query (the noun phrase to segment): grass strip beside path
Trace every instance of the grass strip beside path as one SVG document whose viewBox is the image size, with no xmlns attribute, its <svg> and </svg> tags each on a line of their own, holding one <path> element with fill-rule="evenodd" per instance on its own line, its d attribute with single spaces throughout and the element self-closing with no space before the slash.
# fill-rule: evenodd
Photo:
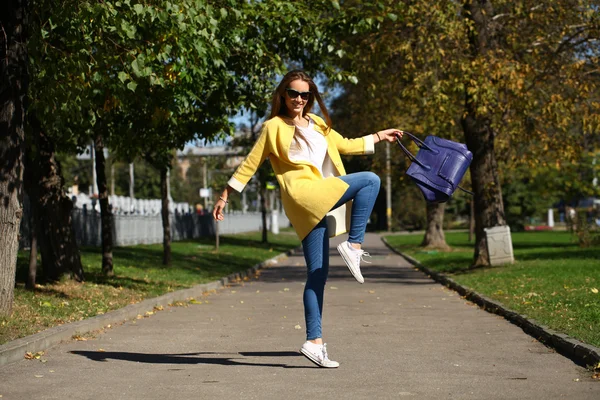
<svg viewBox="0 0 600 400">
<path fill-rule="evenodd" d="M 277 235 L 269 234 L 267 245 L 260 242 L 261 236 L 260 232 L 221 236 L 219 253 L 214 251 L 214 239 L 208 238 L 172 243 L 172 265 L 168 267 L 162 265 L 162 245 L 143 245 L 115 248 L 113 253 L 115 277 L 106 278 L 101 274 L 101 248 L 81 248 L 81 258 L 84 268 L 86 281 L 82 283 L 67 281 L 51 284 L 39 285 L 34 292 L 24 289 L 28 266 L 28 252 L 20 252 L 17 269 L 17 281 L 12 317 L 0 317 L 0 344 L 36 333 L 47 328 L 91 317 L 170 292 L 217 280 L 233 273 L 243 271 L 259 263 L 299 246 L 300 242 L 294 233 L 284 231 Z"/>
<path fill-rule="evenodd" d="M 446 233 L 447 242 L 452 248 L 451 252 L 424 251 L 418 247 L 422 239 L 422 235 L 386 236 L 388 243 L 400 251 L 416 259 L 431 270 L 444 273 L 460 284 L 501 303 L 513 310 L 534 319 L 540 323 L 589 344 L 600 347 L 600 247 L 580 248 L 568 232 L 520 232 L 511 234 L 516 262 L 511 265 L 474 269 L 469 269 L 473 256 L 473 244 L 468 242 L 467 233 Z"/>
</svg>

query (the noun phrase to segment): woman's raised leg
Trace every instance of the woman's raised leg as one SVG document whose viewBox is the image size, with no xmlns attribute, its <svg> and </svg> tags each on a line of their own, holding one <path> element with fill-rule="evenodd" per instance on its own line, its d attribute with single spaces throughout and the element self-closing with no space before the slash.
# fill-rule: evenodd
<svg viewBox="0 0 600 400">
<path fill-rule="evenodd" d="M 364 238 L 367 223 L 371 213 L 380 188 L 380 178 L 375 174 L 371 172 L 360 172 L 338 177 L 350 186 L 339 201 L 333 208 L 336 208 L 353 199 L 351 214 L 351 219 L 348 240 L 338 245 L 338 250 L 352 274 L 359 283 L 364 283 L 364 279 L 360 270 L 360 263 L 364 255 L 369 255 L 361 249 Z"/>
</svg>

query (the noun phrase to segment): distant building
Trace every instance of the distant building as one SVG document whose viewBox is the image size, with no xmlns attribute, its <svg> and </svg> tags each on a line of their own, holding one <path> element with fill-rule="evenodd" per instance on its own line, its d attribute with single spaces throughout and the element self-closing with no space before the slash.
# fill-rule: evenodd
<svg viewBox="0 0 600 400">
<path fill-rule="evenodd" d="M 227 168 L 234 169 L 242 162 L 245 156 L 244 149 L 242 148 L 234 148 L 227 146 L 213 146 L 209 147 L 187 147 L 183 150 L 177 152 L 177 157 L 182 176 L 185 179 L 191 163 L 189 159 L 196 157 L 220 157 L 224 156 L 227 157 L 226 166 Z"/>
</svg>

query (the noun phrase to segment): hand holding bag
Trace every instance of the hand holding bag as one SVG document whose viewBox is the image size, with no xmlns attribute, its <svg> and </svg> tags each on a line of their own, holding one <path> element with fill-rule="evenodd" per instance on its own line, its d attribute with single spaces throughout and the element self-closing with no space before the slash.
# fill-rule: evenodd
<svg viewBox="0 0 600 400">
<path fill-rule="evenodd" d="M 462 188 L 459 184 L 470 165 L 473 157 L 471 152 L 467 149 L 466 145 L 434 136 L 427 136 L 424 142 L 409 132 L 403 132 L 418 145 L 419 149 L 416 158 L 402 143 L 398 137 L 397 142 L 405 154 L 412 162 L 406 173 L 418 186 L 427 202 L 432 203 L 442 203 L 448 201 L 457 188 L 472 195 L 473 193 Z"/>
</svg>

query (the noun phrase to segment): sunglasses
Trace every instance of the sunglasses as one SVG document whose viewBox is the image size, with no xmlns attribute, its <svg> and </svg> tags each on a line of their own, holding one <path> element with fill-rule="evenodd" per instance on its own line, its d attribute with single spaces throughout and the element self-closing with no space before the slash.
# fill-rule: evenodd
<svg viewBox="0 0 600 400">
<path fill-rule="evenodd" d="M 295 99 L 299 96 L 300 96 L 302 100 L 308 100 L 311 94 L 311 92 L 310 91 L 304 92 L 300 92 L 290 88 L 286 88 L 286 92 L 290 99 Z"/>
</svg>

